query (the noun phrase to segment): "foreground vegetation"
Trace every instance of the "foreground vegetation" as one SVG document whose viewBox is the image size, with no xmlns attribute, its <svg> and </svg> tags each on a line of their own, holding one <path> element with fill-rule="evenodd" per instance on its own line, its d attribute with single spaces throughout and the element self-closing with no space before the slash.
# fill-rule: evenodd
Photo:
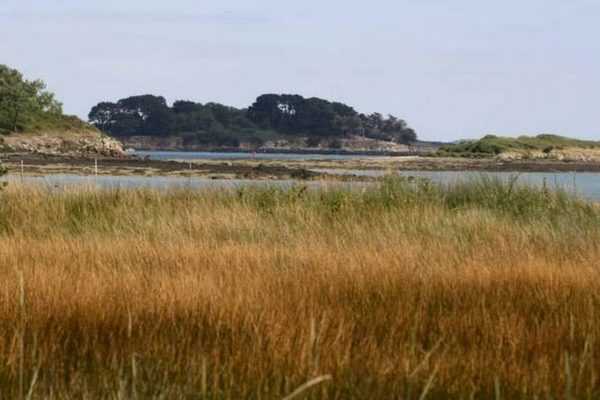
<svg viewBox="0 0 600 400">
<path fill-rule="evenodd" d="M 600 209 L 566 194 L 487 180 L 445 188 L 390 178 L 378 188 L 361 190 L 243 189 L 232 191 L 53 190 L 12 185 L 0 193 L 0 391 L 3 398 L 143 398 L 280 399 L 295 392 L 315 399 L 578 398 L 599 397 L 600 280 L 597 261 L 600 257 Z"/>
<path fill-rule="evenodd" d="M 458 143 L 442 146 L 438 152 L 441 155 L 452 155 L 474 157 L 487 157 L 509 152 L 514 152 L 518 153 L 536 151 L 548 154 L 555 150 L 560 150 L 576 148 L 581 149 L 591 149 L 600 148 L 600 142 L 596 141 L 580 140 L 556 135 L 544 134 L 533 137 L 529 136 L 521 136 L 517 138 L 507 137 L 500 137 L 493 135 L 488 135 L 478 140 L 474 140 L 462 141 Z"/>
</svg>

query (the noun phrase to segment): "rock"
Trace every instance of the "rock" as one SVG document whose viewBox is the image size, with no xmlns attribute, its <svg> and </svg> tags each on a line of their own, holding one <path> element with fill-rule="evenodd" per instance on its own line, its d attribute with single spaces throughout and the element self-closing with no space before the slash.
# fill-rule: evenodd
<svg viewBox="0 0 600 400">
<path fill-rule="evenodd" d="M 126 154 L 120 142 L 97 131 L 90 130 L 81 132 L 70 132 L 31 134 L 22 133 L 18 134 L 12 134 L 4 138 L 5 146 L 9 146 L 13 152 L 28 152 L 49 155 L 67 155 L 83 157 L 125 157 Z"/>
<path fill-rule="evenodd" d="M 501 153 L 495 157 L 499 160 L 504 161 L 510 161 L 519 160 L 523 158 L 523 155 L 519 153 L 513 152 L 503 152 L 505 153 Z"/>
</svg>

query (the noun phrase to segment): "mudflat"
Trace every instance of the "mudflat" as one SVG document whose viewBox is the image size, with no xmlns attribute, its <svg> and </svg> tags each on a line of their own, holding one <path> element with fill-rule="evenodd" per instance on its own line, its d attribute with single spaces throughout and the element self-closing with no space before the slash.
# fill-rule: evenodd
<svg viewBox="0 0 600 400">
<path fill-rule="evenodd" d="M 33 175 L 64 174 L 88 175 L 96 173 L 95 166 L 98 162 L 98 175 L 143 176 L 191 176 L 224 179 L 264 179 L 279 180 L 284 179 L 307 180 L 316 180 L 321 179 L 362 181 L 376 179 L 371 177 L 348 174 L 348 170 L 417 171 L 478 171 L 501 172 L 600 172 L 600 162 L 593 161 L 526 160 L 474 159 L 467 158 L 410 156 L 400 157 L 367 157 L 359 159 L 327 160 L 157 160 L 132 156 L 94 158 L 89 156 L 55 155 L 36 153 L 4 153 L 0 158 L 9 172 Z M 313 170 L 328 169 L 328 173 Z M 338 169 L 341 174 L 335 174 Z"/>
</svg>

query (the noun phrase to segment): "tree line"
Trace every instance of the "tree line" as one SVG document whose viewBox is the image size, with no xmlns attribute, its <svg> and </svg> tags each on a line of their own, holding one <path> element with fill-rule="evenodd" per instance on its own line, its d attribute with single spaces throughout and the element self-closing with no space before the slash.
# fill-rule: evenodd
<svg viewBox="0 0 600 400">
<path fill-rule="evenodd" d="M 240 109 L 212 102 L 204 104 L 181 100 L 169 106 L 164 97 L 151 95 L 133 96 L 113 102 L 102 102 L 92 108 L 89 114 L 89 121 L 98 128 L 116 137 L 142 136 L 168 136 L 175 135 L 183 137 L 185 143 L 236 147 L 242 142 L 260 145 L 266 140 L 287 135 L 306 137 L 309 145 L 318 143 L 321 138 L 337 138 L 354 135 L 403 143 L 414 142 L 417 138 L 415 131 L 408 126 L 405 121 L 390 115 L 384 118 L 380 113 L 366 114 L 358 113 L 354 108 L 339 102 L 332 102 L 318 98 L 305 98 L 299 95 L 279 94 L 266 94 L 258 97 L 250 107 Z M 63 115 L 61 103 L 56 100 L 54 94 L 47 90 L 43 80 L 27 80 L 20 71 L 0 64 L 0 134 L 48 129 L 64 129 L 83 128 L 87 125 L 75 117 Z"/>
<path fill-rule="evenodd" d="M 418 140 L 415 131 L 409 127 L 405 121 L 390 115 L 384 118 L 379 112 L 367 115 L 358 112 L 348 105 L 317 98 L 305 98 L 299 95 L 288 95 L 266 94 L 258 97 L 250 107 L 241 109 L 211 102 L 205 104 L 181 100 L 175 102 L 170 107 L 163 96 L 146 95 L 129 97 L 115 102 L 102 102 L 92 108 L 89 114 L 89 121 L 100 129 L 116 137 L 141 136 L 167 136 L 176 135 L 183 136 L 185 142 L 196 144 L 211 144 L 231 146 L 238 146 L 240 141 L 261 143 L 267 138 L 277 135 L 287 135 L 306 136 L 309 141 L 327 137 L 340 137 L 356 135 L 401 143 L 409 143 Z"/>
</svg>

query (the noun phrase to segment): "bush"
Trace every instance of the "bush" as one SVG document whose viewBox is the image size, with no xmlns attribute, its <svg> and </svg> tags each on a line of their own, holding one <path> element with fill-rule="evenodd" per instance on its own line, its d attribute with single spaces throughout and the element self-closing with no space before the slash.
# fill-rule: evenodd
<svg viewBox="0 0 600 400">
<path fill-rule="evenodd" d="M 340 149 L 343 147 L 343 143 L 338 139 L 334 139 L 329 142 L 329 148 L 332 149 Z"/>
<path fill-rule="evenodd" d="M 311 136 L 307 138 L 306 142 L 306 146 L 312 148 L 314 148 L 319 147 L 321 140 L 321 138 L 315 136 Z"/>
<path fill-rule="evenodd" d="M 472 157 L 477 154 L 489 157 L 508 151 L 524 152 L 525 153 L 534 150 L 538 150 L 548 154 L 554 150 L 561 150 L 567 148 L 594 148 L 594 146 L 598 146 L 598 142 L 574 139 L 555 135 L 546 135 L 532 137 L 526 136 L 521 136 L 517 138 L 503 137 L 492 135 L 485 136 L 479 140 L 473 141 L 463 141 L 441 147 L 439 151 L 441 155 L 451 153 L 466 157 Z"/>
</svg>

